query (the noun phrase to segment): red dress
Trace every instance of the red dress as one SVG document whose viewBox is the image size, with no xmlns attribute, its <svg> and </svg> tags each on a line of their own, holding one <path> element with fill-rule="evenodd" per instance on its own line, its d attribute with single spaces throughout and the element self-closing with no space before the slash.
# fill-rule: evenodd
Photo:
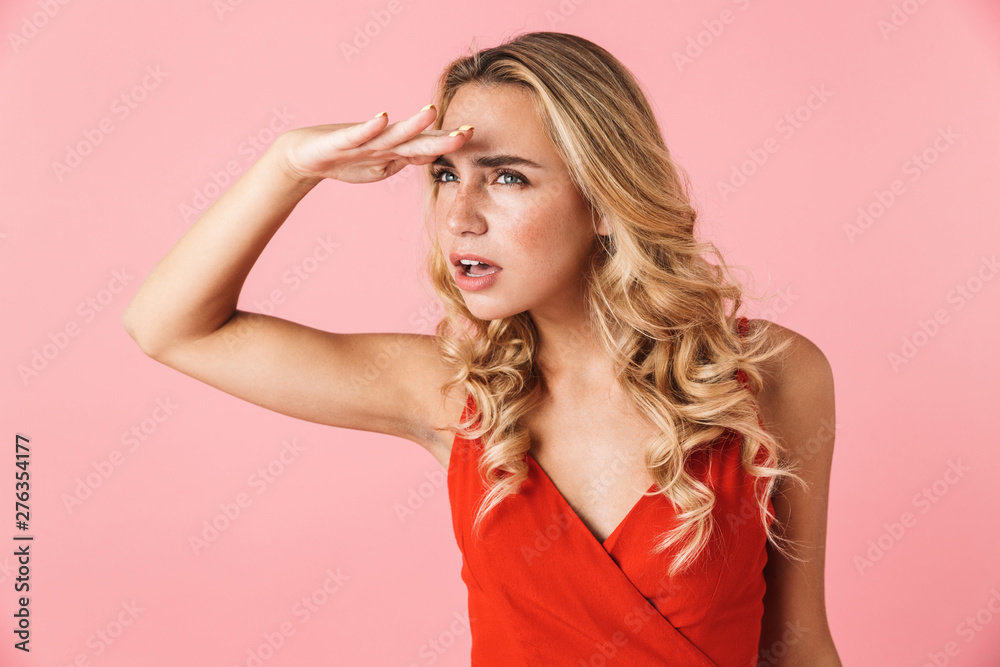
<svg viewBox="0 0 1000 667">
<path fill-rule="evenodd" d="M 740 466 L 740 440 L 735 432 L 727 431 L 706 455 L 691 459 L 691 471 L 716 492 L 715 519 L 719 530 L 688 572 L 670 578 L 665 572 L 676 547 L 658 556 L 649 552 L 659 535 L 676 524 L 675 508 L 662 494 L 643 496 L 602 544 L 573 510 L 529 452 L 529 473 L 518 494 L 509 496 L 487 516 L 479 541 L 472 536 L 474 513 L 487 489 L 476 470 L 483 441 L 455 437 L 447 475 L 454 530 L 463 557 L 462 580 L 467 584 L 473 667 L 555 666 L 582 667 L 609 665 L 747 666 L 756 664 L 765 589 L 766 538 L 755 501 L 753 479 Z M 472 412 L 473 401 L 470 393 L 462 419 Z M 745 331 L 746 318 L 740 319 L 740 333 Z M 740 370 L 738 377 L 746 387 L 746 379 Z"/>
</svg>

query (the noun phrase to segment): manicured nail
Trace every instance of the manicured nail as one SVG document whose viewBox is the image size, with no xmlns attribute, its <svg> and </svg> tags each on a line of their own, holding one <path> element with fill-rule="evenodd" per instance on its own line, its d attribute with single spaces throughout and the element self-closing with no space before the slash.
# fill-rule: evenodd
<svg viewBox="0 0 1000 667">
<path fill-rule="evenodd" d="M 470 130 L 474 129 L 474 126 L 468 125 L 464 125 L 460 126 L 459 130 L 464 131 Z"/>
<path fill-rule="evenodd" d="M 459 130 L 457 130 L 450 133 L 449 132 L 449 136 L 457 136 L 463 133 Z"/>
<path fill-rule="evenodd" d="M 384 111 L 376 115 L 374 118 L 379 118 L 379 117 L 387 115 L 387 113 L 388 112 Z"/>
<path fill-rule="evenodd" d="M 435 108 L 436 109 L 435 105 L 432 103 L 433 104 L 429 104 L 422 108 L 421 111 L 428 110 L 428 109 Z"/>
</svg>

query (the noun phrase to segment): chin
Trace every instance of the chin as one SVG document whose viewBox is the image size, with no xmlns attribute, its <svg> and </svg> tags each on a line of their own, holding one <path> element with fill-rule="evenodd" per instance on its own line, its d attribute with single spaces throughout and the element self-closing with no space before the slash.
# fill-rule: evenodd
<svg viewBox="0 0 1000 667">
<path fill-rule="evenodd" d="M 502 303 L 492 303 L 476 294 L 465 295 L 465 300 L 466 306 L 472 315 L 481 320 L 485 320 L 489 321 L 507 318 L 522 312 L 525 309 L 520 309 L 512 308 L 506 304 Z"/>
</svg>

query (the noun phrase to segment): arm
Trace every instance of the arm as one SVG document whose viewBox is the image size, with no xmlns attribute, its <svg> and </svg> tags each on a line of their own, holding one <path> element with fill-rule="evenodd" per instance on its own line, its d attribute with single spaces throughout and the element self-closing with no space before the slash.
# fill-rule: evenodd
<svg viewBox="0 0 1000 667">
<path fill-rule="evenodd" d="M 386 433 L 424 442 L 428 440 L 431 415 L 442 413 L 437 381 L 447 376 L 434 352 L 433 337 L 402 334 L 333 334 L 274 317 L 236 310 L 239 294 L 249 272 L 266 245 L 297 204 L 318 182 L 328 177 L 354 183 L 380 180 L 409 164 L 425 164 L 463 144 L 468 135 L 451 136 L 442 131 L 421 132 L 433 119 L 436 111 L 426 109 L 407 120 L 385 128 L 385 117 L 366 122 L 301 128 L 279 136 L 263 156 L 200 217 L 152 271 L 122 315 L 124 327 L 145 354 L 192 377 L 258 405 L 302 419 L 335 426 Z M 391 362 L 372 377 L 366 367 L 381 354 Z"/>
<path fill-rule="evenodd" d="M 782 481 L 781 488 L 772 498 L 777 522 L 786 526 L 785 536 L 801 546 L 793 552 L 806 562 L 799 562 L 786 558 L 768 546 L 768 559 L 764 573 L 767 586 L 759 647 L 759 665 L 778 666 L 811 665 L 819 667 L 842 667 L 827 621 L 824 591 L 824 567 L 829 487 L 835 432 L 834 384 L 830 364 L 820 349 L 805 337 L 779 325 L 766 323 L 774 336 L 792 339 L 793 343 L 781 357 L 770 362 L 765 372 L 764 388 L 757 399 L 765 429 L 772 433 L 787 450 L 789 458 L 798 466 L 797 472 L 810 487 L 806 490 L 793 480 Z M 763 322 L 754 319 L 752 326 Z"/>
</svg>

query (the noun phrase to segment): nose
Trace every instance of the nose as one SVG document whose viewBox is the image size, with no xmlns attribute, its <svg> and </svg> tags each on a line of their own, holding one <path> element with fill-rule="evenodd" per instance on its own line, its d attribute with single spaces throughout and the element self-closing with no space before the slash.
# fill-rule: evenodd
<svg viewBox="0 0 1000 667">
<path fill-rule="evenodd" d="M 461 183 L 447 186 L 449 191 L 439 190 L 439 198 L 447 208 L 445 216 L 445 226 L 453 235 L 460 236 L 466 232 L 481 234 L 485 232 L 487 228 L 481 199 L 481 195 L 475 187 Z M 451 201 L 446 200 L 449 196 Z"/>
</svg>

